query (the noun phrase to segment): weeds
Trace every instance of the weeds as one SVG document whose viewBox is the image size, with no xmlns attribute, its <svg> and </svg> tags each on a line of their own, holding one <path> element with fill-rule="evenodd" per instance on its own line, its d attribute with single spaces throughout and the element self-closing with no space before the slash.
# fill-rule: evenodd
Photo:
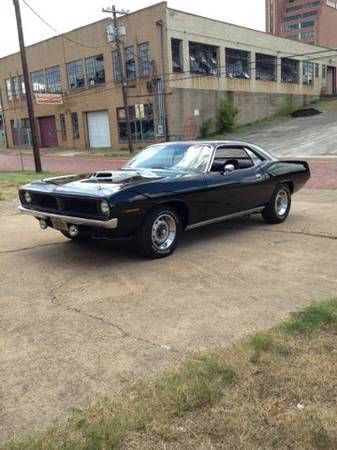
<svg viewBox="0 0 337 450">
<path fill-rule="evenodd" d="M 142 449 L 180 449 L 191 448 L 258 449 L 262 448 L 275 449 L 285 448 L 331 450 L 337 449 L 337 436 L 336 423 L 337 359 L 334 351 L 336 347 L 337 298 L 325 303 L 316 303 L 295 314 L 284 324 L 266 332 L 260 332 L 243 342 L 228 348 L 202 354 L 187 360 L 176 369 L 150 380 L 137 383 L 113 399 L 107 399 L 75 413 L 65 424 L 56 426 L 37 436 L 13 440 L 4 444 L 0 449 L 13 450 L 98 450 L 123 448 Z M 258 361 L 252 361 L 250 357 L 252 351 Z"/>
</svg>

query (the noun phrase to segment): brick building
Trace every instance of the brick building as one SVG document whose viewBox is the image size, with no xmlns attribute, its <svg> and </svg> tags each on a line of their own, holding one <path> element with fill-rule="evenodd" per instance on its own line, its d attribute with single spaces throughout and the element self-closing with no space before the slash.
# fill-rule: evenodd
<svg viewBox="0 0 337 450">
<path fill-rule="evenodd" d="M 226 97 L 240 109 L 238 123 L 242 124 L 269 116 L 291 101 L 300 105 L 307 104 L 321 95 L 322 91 L 334 92 L 336 79 L 327 77 L 336 67 L 326 49 L 300 42 L 273 36 L 269 34 L 171 9 L 165 1 L 122 17 L 119 21 L 126 29 L 123 45 L 124 63 L 129 87 L 128 91 L 132 136 L 137 145 L 155 141 L 196 137 L 201 123 L 208 118 L 215 119 L 219 99 Z M 27 57 L 35 99 L 35 113 L 41 147 L 83 148 L 126 147 L 126 124 L 120 82 L 120 69 L 115 49 L 106 39 L 106 27 L 110 22 L 109 18 L 27 47 Z M 0 85 L 3 102 L 3 111 L 9 147 L 30 144 L 30 135 L 20 57 L 18 53 L 0 59 Z"/>
<path fill-rule="evenodd" d="M 326 47 L 337 48 L 337 0 L 266 0 L 266 31 L 271 34 L 318 45 Z"/>
</svg>

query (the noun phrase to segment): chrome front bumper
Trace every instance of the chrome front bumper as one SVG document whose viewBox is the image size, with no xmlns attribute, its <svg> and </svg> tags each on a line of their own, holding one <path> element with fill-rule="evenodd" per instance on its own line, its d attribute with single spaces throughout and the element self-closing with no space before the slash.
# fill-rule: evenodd
<svg viewBox="0 0 337 450">
<path fill-rule="evenodd" d="M 110 229 L 116 229 L 118 225 L 118 219 L 114 218 L 105 221 L 101 220 L 88 219 L 79 217 L 68 216 L 46 212 L 38 211 L 26 208 L 20 205 L 18 208 L 20 212 L 34 217 L 40 219 L 60 219 L 69 224 L 80 225 Z"/>
</svg>

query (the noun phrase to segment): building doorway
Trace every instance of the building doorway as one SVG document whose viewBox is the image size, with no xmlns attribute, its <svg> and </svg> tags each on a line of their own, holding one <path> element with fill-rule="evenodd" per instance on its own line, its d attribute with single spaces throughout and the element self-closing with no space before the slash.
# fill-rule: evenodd
<svg viewBox="0 0 337 450">
<path fill-rule="evenodd" d="M 90 148 L 102 148 L 111 147 L 110 131 L 109 116 L 108 111 L 98 111 L 96 112 L 87 112 L 87 120 L 88 128 L 89 142 Z"/>
<path fill-rule="evenodd" d="M 56 126 L 55 117 L 53 116 L 49 116 L 45 117 L 41 117 L 38 119 L 40 132 L 41 147 L 57 147 L 58 145 Z"/>
</svg>

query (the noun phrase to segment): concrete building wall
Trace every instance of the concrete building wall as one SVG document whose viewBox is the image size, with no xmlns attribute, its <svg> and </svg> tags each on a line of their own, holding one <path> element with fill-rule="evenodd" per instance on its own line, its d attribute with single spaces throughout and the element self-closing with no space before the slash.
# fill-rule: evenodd
<svg viewBox="0 0 337 450">
<path fill-rule="evenodd" d="M 92 111 L 108 111 L 112 146 L 127 145 L 119 141 L 116 109 L 123 106 L 121 90 L 121 83 L 115 81 L 113 76 L 112 55 L 113 46 L 107 42 L 105 28 L 111 19 L 107 19 L 83 27 L 65 34 L 65 38 L 61 36 L 43 41 L 27 48 L 27 57 L 30 72 L 48 68 L 56 65 L 60 66 L 63 96 L 63 105 L 35 105 L 35 117 L 55 116 L 59 147 L 72 148 L 84 148 L 89 146 L 86 113 Z M 120 24 L 127 27 L 127 35 L 123 40 L 124 47 L 133 46 L 137 53 L 137 44 L 149 42 L 150 60 L 154 61 L 153 70 L 157 70 L 160 65 L 160 42 L 157 21 L 165 21 L 166 3 L 160 3 L 119 19 Z M 67 63 L 77 60 L 86 58 L 103 53 L 105 72 L 105 83 L 91 87 L 87 86 L 83 88 L 69 89 L 67 74 Z M 5 87 L 5 79 L 22 74 L 20 57 L 18 53 L 0 59 L 0 85 L 2 93 L 6 118 L 9 146 L 14 146 L 9 121 L 27 117 L 26 101 L 24 99 L 8 102 Z M 129 83 L 129 105 L 152 102 L 151 96 L 147 88 L 147 83 L 151 77 L 143 77 Z M 79 139 L 72 139 L 71 112 L 77 112 L 79 119 Z M 61 113 L 66 115 L 67 134 L 69 138 L 62 142 L 60 119 Z M 139 62 L 136 57 L 137 77 L 139 73 Z"/>
<path fill-rule="evenodd" d="M 140 61 L 136 55 L 137 79 L 129 81 L 129 105 L 152 104 L 155 110 L 155 131 L 159 132 L 160 114 L 166 108 L 168 137 L 185 136 L 192 131 L 198 132 L 198 128 L 204 119 L 215 118 L 219 99 L 227 96 L 240 110 L 238 123 L 248 123 L 275 113 L 291 99 L 298 104 L 307 103 L 326 89 L 327 78 L 323 76 L 323 65 L 334 69 L 335 64 L 327 58 L 314 59 L 316 53 L 324 49 L 314 46 L 273 36 L 268 34 L 167 8 L 166 1 L 119 18 L 119 22 L 127 28 L 127 35 L 123 39 L 124 48 L 133 46 L 136 53 L 138 44 L 148 42 L 151 64 L 150 76 L 140 77 Z M 126 141 L 119 140 L 117 110 L 123 106 L 120 82 L 114 80 L 112 57 L 113 46 L 107 43 L 105 27 L 111 19 L 106 19 L 28 47 L 27 54 L 30 72 L 59 65 L 61 73 L 63 105 L 35 105 L 35 113 L 38 126 L 41 117 L 55 116 L 57 140 L 60 148 L 85 148 L 89 146 L 87 119 L 87 112 L 107 111 L 109 119 L 111 147 L 126 146 Z M 5 79 L 22 74 L 19 53 L 0 59 L 0 86 L 3 99 L 9 147 L 14 145 L 10 122 L 27 117 L 26 101 L 22 99 L 8 101 L 6 97 Z M 105 83 L 73 89 L 68 87 L 67 63 L 103 54 L 105 71 Z M 215 76 L 191 74 L 190 67 L 189 41 L 217 46 L 219 73 Z M 229 47 L 249 52 L 250 79 L 228 77 L 226 71 L 226 52 Z M 276 81 L 264 81 L 256 78 L 256 59 L 258 53 L 275 56 L 276 60 Z M 286 83 L 281 80 L 281 57 L 293 57 L 299 61 L 299 83 Z M 173 73 L 171 45 L 171 38 L 180 39 L 182 44 L 182 73 Z M 318 64 L 318 74 L 310 85 L 303 84 L 303 60 L 309 60 Z M 77 113 L 79 121 L 79 138 L 72 137 L 71 113 Z M 62 140 L 60 114 L 64 114 L 68 139 Z M 163 78 L 165 96 L 153 88 L 157 80 Z M 156 135 L 152 140 L 163 140 L 163 136 Z M 144 141 L 136 144 L 144 145 Z"/>
<path fill-rule="evenodd" d="M 319 97 L 322 91 L 326 89 L 326 77 L 323 77 L 323 66 L 329 63 L 328 58 L 315 60 L 313 52 L 327 49 L 274 36 L 253 30 L 201 17 L 175 10 L 168 9 L 168 46 L 172 38 L 182 39 L 183 63 L 183 73 L 173 73 L 172 63 L 169 68 L 170 76 L 169 86 L 172 93 L 170 100 L 170 133 L 177 137 L 188 137 L 188 133 L 197 133 L 199 127 L 204 120 L 211 118 L 215 121 L 220 98 L 228 98 L 239 110 L 237 124 L 249 123 L 273 115 L 290 102 L 299 105 L 304 105 Z M 220 72 L 218 76 L 201 76 L 190 72 L 189 42 L 198 42 L 218 47 L 218 63 L 220 67 Z M 244 50 L 250 53 L 250 79 L 236 78 L 228 78 L 226 71 L 226 48 L 232 48 Z M 256 80 L 256 53 L 271 55 L 277 58 L 276 81 L 271 81 Z M 298 83 L 287 83 L 281 81 L 281 61 L 282 57 L 292 57 L 299 61 L 299 78 Z M 303 61 L 308 60 L 308 54 L 312 54 L 309 60 L 318 64 L 318 77 L 314 77 L 313 83 L 309 85 L 303 84 Z"/>
</svg>

